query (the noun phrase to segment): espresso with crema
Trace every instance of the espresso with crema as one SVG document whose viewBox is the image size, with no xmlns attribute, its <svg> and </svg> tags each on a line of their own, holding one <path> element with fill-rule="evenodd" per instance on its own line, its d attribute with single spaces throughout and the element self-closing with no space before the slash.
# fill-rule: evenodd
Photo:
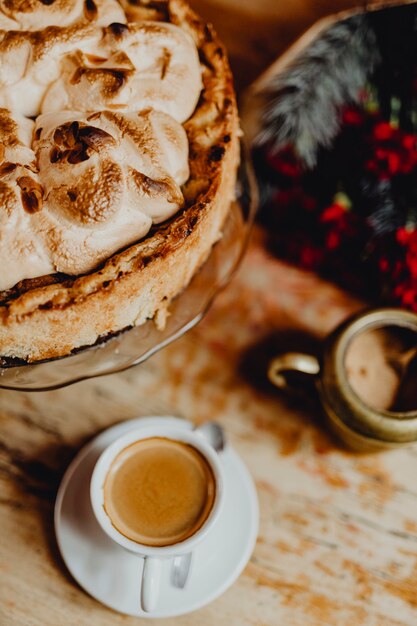
<svg viewBox="0 0 417 626">
<path fill-rule="evenodd" d="M 150 546 L 166 546 L 175 544 L 189 538 L 200 529 L 208 517 L 214 504 L 216 489 L 214 474 L 205 457 L 194 447 L 185 443 L 161 437 L 153 437 L 135 442 L 121 451 L 111 465 L 104 484 L 104 508 L 114 527 L 126 537 L 138 543 Z"/>
</svg>

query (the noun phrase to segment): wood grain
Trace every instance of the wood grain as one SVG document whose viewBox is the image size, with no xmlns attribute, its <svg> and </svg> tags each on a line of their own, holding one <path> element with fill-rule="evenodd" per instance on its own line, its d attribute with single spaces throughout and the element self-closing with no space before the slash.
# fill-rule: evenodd
<svg viewBox="0 0 417 626">
<path fill-rule="evenodd" d="M 284 624 L 294 626 L 400 626 L 415 626 L 417 618 L 417 490 L 414 477 L 417 470 L 417 453 L 414 448 L 375 455 L 351 455 L 328 435 L 314 402 L 283 399 L 265 380 L 266 361 L 277 349 L 292 345 L 311 348 L 349 312 L 360 306 L 335 288 L 310 275 L 283 265 L 267 254 L 259 231 L 237 278 L 219 298 L 203 324 L 137 369 L 53 392 L 33 394 L 0 391 L 0 625 L 5 626 L 106 626 L 118 624 L 133 626 L 138 621 L 115 614 L 88 597 L 68 575 L 57 552 L 52 527 L 53 504 L 57 486 L 68 463 L 86 441 L 111 424 L 140 415 L 174 414 L 200 422 L 213 418 L 222 423 L 231 442 L 247 464 L 256 481 L 261 507 L 260 536 L 252 559 L 237 583 L 217 601 L 196 613 L 179 619 L 154 621 L 162 625 L 207 626 L 222 623 L 244 626 Z"/>
<path fill-rule="evenodd" d="M 281 264 L 267 253 L 261 233 L 257 230 L 244 263 L 232 284 L 223 292 L 205 320 L 183 338 L 136 369 L 53 392 L 33 394 L 0 391 L 0 626 L 134 626 L 139 621 L 113 613 L 87 596 L 69 576 L 58 553 L 53 532 L 53 504 L 58 484 L 70 460 L 84 443 L 111 424 L 141 415 L 173 414 L 200 422 L 210 419 L 218 420 L 255 478 L 261 506 L 260 534 L 253 557 L 237 583 L 213 604 L 191 615 L 171 620 L 154 620 L 162 626 L 213 626 L 219 624 L 242 626 L 416 626 L 417 617 L 417 452 L 414 448 L 375 455 L 356 455 L 345 451 L 327 432 L 315 402 L 283 399 L 265 380 L 267 360 L 280 349 L 316 349 L 321 338 L 360 304 L 318 278 Z M 213 22 L 229 47 L 239 86 L 244 86 L 307 25 L 336 6 L 330 0 L 282 2 L 271 0 L 194 0 L 196 9 Z M 351 4 L 338 1 L 338 9 Z"/>
</svg>

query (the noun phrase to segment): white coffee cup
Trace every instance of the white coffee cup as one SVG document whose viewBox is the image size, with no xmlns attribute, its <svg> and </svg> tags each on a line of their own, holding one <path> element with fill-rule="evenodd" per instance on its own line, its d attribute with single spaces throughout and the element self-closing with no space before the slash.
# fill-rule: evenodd
<svg viewBox="0 0 417 626">
<path fill-rule="evenodd" d="M 119 438 L 103 451 L 93 470 L 90 486 L 90 495 L 93 512 L 100 526 L 108 536 L 122 547 L 137 555 L 144 560 L 140 588 L 140 605 L 143 611 L 148 612 L 154 611 L 160 598 L 164 592 L 161 582 L 162 560 L 170 559 L 178 574 L 171 576 L 170 584 L 178 588 L 183 588 L 188 578 L 192 554 L 198 544 L 202 542 L 217 520 L 223 503 L 223 473 L 218 454 L 204 436 L 204 431 L 188 430 L 174 425 L 154 426 L 145 425 Z M 173 545 L 157 547 L 140 544 L 124 536 L 114 526 L 104 507 L 104 486 L 106 478 L 114 460 L 124 449 L 138 441 L 153 437 L 161 437 L 191 445 L 201 453 L 211 468 L 215 479 L 215 498 L 211 511 L 203 524 L 193 535 L 182 541 Z"/>
</svg>

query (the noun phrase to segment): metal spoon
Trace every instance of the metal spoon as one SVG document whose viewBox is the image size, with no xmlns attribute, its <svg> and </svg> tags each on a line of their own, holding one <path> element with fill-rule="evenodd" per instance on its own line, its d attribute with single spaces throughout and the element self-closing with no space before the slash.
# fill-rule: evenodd
<svg viewBox="0 0 417 626">
<path fill-rule="evenodd" d="M 409 366 L 414 359 L 417 355 L 417 346 L 414 346 L 405 352 L 394 357 L 388 357 L 387 361 L 390 366 L 397 374 L 401 380 L 407 372 Z"/>
<path fill-rule="evenodd" d="M 187 554 L 174 557 L 172 564 L 171 575 L 171 582 L 174 587 L 181 589 L 183 589 L 187 581 L 189 573 L 191 563 L 192 553 Z"/>
<path fill-rule="evenodd" d="M 196 427 L 194 430 L 197 434 L 201 434 L 208 443 L 213 447 L 215 451 L 219 453 L 223 451 L 225 447 L 226 443 L 224 432 L 222 427 L 218 423 L 214 422 L 206 422 L 200 426 Z"/>
</svg>

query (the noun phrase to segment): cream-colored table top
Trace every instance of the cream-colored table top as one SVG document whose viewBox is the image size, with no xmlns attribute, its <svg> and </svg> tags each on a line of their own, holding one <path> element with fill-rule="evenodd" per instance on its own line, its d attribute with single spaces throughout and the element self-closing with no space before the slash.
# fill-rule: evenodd
<svg viewBox="0 0 417 626">
<path fill-rule="evenodd" d="M 321 280 L 280 264 L 266 253 L 258 232 L 235 281 L 223 292 L 204 322 L 184 337 L 136 369 L 53 392 L 34 394 L 0 391 L 0 626 L 132 626 L 138 621 L 115 614 L 88 597 L 68 575 L 57 552 L 52 525 L 54 495 L 63 472 L 80 445 L 111 424 L 139 415 L 173 414 L 200 421 L 216 419 L 225 427 L 229 440 L 244 459 L 256 481 L 260 502 L 261 518 L 259 539 L 250 563 L 234 586 L 210 606 L 183 618 L 155 622 L 168 625 L 232 625 L 339 626 L 349 625 L 384 626 L 417 624 L 417 451 L 412 449 L 363 456 L 347 453 L 328 435 L 315 408 L 298 401 L 285 402 L 264 379 L 267 358 L 278 348 L 302 344 L 305 332 L 318 339 L 358 305 Z"/>
<path fill-rule="evenodd" d="M 417 450 L 409 449 L 374 455 L 354 455 L 344 450 L 327 434 L 316 407 L 297 400 L 285 401 L 265 380 L 266 361 L 277 350 L 312 343 L 334 327 L 349 312 L 357 309 L 358 303 L 314 277 L 285 266 L 267 254 L 258 230 L 244 263 L 232 284 L 223 292 L 204 321 L 184 337 L 136 369 L 53 392 L 34 394 L 0 391 L 0 626 L 133 626 L 139 620 L 118 615 L 95 602 L 77 586 L 66 571 L 56 548 L 52 523 L 54 496 L 63 472 L 82 444 L 111 424 L 140 415 L 173 414 L 200 422 L 213 418 L 223 425 L 230 441 L 247 464 L 257 484 L 261 513 L 260 536 L 250 563 L 234 586 L 209 606 L 186 617 L 154 622 L 168 626 L 205 626 L 223 624 L 242 626 L 280 625 L 285 626 L 415 626 L 417 619 Z M 260 0 L 203 0 L 199 9 L 214 21 L 230 46 L 241 85 L 273 55 L 275 29 L 286 43 L 300 27 L 313 21 L 313 13 L 325 12 L 330 3 L 291 2 L 292 15 L 284 22 L 289 3 Z M 247 74 L 242 70 L 249 59 Z"/>
</svg>

